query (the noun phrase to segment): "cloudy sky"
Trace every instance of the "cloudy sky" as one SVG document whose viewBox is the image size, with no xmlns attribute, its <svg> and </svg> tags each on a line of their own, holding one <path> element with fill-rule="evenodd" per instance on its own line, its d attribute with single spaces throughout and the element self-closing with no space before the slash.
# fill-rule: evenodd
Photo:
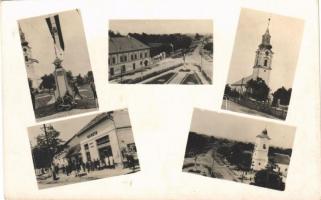
<svg viewBox="0 0 321 200">
<path fill-rule="evenodd" d="M 269 137 L 271 138 L 270 145 L 279 147 L 288 148 L 292 148 L 293 143 L 294 139 L 295 129 L 294 127 L 263 121 L 256 120 L 247 118 L 241 117 L 225 114 L 219 114 L 215 112 L 197 109 L 194 109 L 191 126 L 190 130 L 196 132 L 208 135 L 240 141 L 250 142 L 254 143 L 257 135 L 259 134 L 266 128 L 268 132 Z"/>
<path fill-rule="evenodd" d="M 72 11 L 62 12 L 59 15 L 63 38 L 65 46 L 63 66 L 66 70 L 71 70 L 74 75 L 87 73 L 91 69 L 87 47 L 81 16 L 77 9 Z M 34 70 L 39 77 L 44 74 L 48 74 L 54 72 L 54 66 L 52 63 L 55 58 L 55 54 L 54 49 L 53 40 L 49 31 L 45 18 L 50 15 L 45 16 L 37 17 L 19 20 L 19 24 L 31 48 L 33 58 L 38 60 L 40 63 L 34 63 Z"/>
<path fill-rule="evenodd" d="M 206 34 L 211 33 L 212 35 L 213 29 L 213 25 L 212 20 L 109 20 L 109 29 L 120 33 L 126 36 L 129 32 L 134 33 L 140 33 L 159 34 L 182 33 L 195 33 Z"/>
<path fill-rule="evenodd" d="M 98 115 L 90 115 L 88 116 L 87 116 L 60 121 L 52 123 L 51 124 L 56 130 L 60 132 L 60 138 L 65 141 L 69 139 L 73 136 L 91 120 Z M 44 134 L 42 130 L 40 128 L 44 126 L 42 124 L 40 125 L 34 126 L 28 128 L 29 138 L 30 141 L 32 146 L 36 146 L 36 137 L 40 134 Z"/>
<path fill-rule="evenodd" d="M 271 37 L 272 50 L 274 53 L 272 60 L 272 70 L 270 76 L 270 86 L 273 91 L 283 86 L 287 88 L 292 87 L 293 80 L 299 53 L 302 35 L 303 34 L 304 22 L 298 19 L 247 9 L 242 9 L 236 34 L 235 43 L 230 65 L 230 69 L 228 79 L 228 83 L 230 84 L 241 79 L 241 78 L 252 74 L 255 57 L 255 52 L 261 42 L 262 36 L 266 32 L 268 19 L 269 17 L 271 20 L 269 30 Z"/>
</svg>

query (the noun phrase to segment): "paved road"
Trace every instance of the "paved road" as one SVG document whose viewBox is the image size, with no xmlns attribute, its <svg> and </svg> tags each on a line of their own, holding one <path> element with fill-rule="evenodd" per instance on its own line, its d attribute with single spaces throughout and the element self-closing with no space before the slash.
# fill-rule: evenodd
<svg viewBox="0 0 321 200">
<path fill-rule="evenodd" d="M 258 116 L 265 117 L 273 119 L 279 119 L 275 117 L 267 114 L 265 113 L 260 112 L 253 109 L 248 108 L 240 105 L 232 101 L 224 99 L 222 104 L 221 107 L 223 109 L 232 111 L 242 113 L 254 115 Z"/>
</svg>

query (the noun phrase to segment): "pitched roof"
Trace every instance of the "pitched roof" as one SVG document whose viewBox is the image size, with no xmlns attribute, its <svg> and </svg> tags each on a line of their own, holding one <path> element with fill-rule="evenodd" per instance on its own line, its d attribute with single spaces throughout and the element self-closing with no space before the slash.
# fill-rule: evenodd
<svg viewBox="0 0 321 200">
<path fill-rule="evenodd" d="M 285 154 L 278 153 L 274 153 L 273 158 L 276 164 L 277 163 L 287 165 L 289 165 L 290 161 L 290 156 Z"/>
<path fill-rule="evenodd" d="M 126 36 L 128 37 L 110 37 L 109 40 L 109 53 L 116 53 L 132 51 L 145 49 L 149 48 L 151 48 L 138 40 L 132 37 Z"/>
<path fill-rule="evenodd" d="M 107 118 L 109 118 L 110 114 L 106 112 L 99 114 L 88 123 L 79 131 L 78 132 L 76 135 L 80 135 L 86 131 L 94 126 Z"/>
<path fill-rule="evenodd" d="M 252 75 L 245 77 L 241 79 L 240 80 L 235 82 L 230 85 L 232 86 L 241 86 L 241 85 L 245 86 L 248 81 L 252 79 Z"/>
<path fill-rule="evenodd" d="M 262 132 L 263 133 L 261 133 L 255 137 L 264 138 L 265 138 L 269 140 L 272 139 L 268 136 L 267 131 L 265 128 Z"/>
<path fill-rule="evenodd" d="M 128 112 L 125 108 L 125 110 L 119 110 L 111 112 L 106 112 L 99 114 L 95 117 L 80 130 L 76 135 L 78 135 L 78 136 L 82 134 L 91 128 L 100 123 L 106 120 L 110 119 L 114 121 L 115 128 L 119 128 L 131 126 Z"/>
</svg>

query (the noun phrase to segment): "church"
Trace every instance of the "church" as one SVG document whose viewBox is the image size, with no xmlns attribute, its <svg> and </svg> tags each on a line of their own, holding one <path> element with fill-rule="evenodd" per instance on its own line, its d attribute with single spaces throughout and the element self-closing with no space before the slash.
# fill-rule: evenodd
<svg viewBox="0 0 321 200">
<path fill-rule="evenodd" d="M 252 79 L 256 81 L 259 77 L 260 78 L 265 81 L 266 85 L 270 86 L 269 85 L 270 75 L 272 68 L 271 69 L 273 53 L 271 42 L 271 36 L 269 31 L 269 27 L 270 19 L 268 19 L 268 25 L 266 30 L 262 37 L 261 43 L 259 44 L 258 48 L 255 53 L 255 58 L 254 63 L 253 70 L 252 74 L 237 81 L 231 84 L 231 88 L 234 90 L 238 91 L 240 93 L 244 93 L 246 90 L 246 85 L 248 81 Z"/>
</svg>

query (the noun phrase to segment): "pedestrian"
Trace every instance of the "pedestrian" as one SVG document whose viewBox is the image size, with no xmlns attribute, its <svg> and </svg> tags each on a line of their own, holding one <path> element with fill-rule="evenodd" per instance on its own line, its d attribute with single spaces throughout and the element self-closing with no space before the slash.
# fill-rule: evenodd
<svg viewBox="0 0 321 200">
<path fill-rule="evenodd" d="M 90 165 L 88 160 L 86 163 L 86 167 L 88 174 L 90 171 Z"/>
<path fill-rule="evenodd" d="M 79 96 L 82 100 L 83 98 L 79 92 L 79 90 L 76 83 L 74 83 L 73 86 L 74 95 L 73 98 L 75 99 L 76 96 Z"/>
</svg>

